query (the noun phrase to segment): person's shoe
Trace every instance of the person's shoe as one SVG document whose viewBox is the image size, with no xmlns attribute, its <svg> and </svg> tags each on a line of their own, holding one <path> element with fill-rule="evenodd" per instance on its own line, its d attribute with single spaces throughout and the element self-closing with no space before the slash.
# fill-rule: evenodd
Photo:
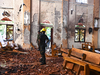
<svg viewBox="0 0 100 75">
<path fill-rule="evenodd" d="M 44 59 L 40 58 L 39 62 L 43 62 L 41 61 Z"/>
<path fill-rule="evenodd" d="M 40 51 L 38 48 L 37 51 Z"/>
<path fill-rule="evenodd" d="M 47 63 L 42 63 L 39 65 L 45 65 Z"/>
<path fill-rule="evenodd" d="M 39 62 L 42 62 L 42 60 L 39 60 Z"/>
</svg>

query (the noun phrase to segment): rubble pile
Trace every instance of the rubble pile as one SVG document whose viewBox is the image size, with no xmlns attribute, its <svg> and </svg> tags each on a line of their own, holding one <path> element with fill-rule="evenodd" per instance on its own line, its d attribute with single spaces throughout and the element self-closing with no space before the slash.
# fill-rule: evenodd
<svg viewBox="0 0 100 75">
<path fill-rule="evenodd" d="M 57 57 L 46 57 L 46 65 L 40 65 L 40 64 L 39 60 L 41 56 L 39 50 L 38 52 L 35 48 L 34 50 L 22 50 L 22 53 L 16 52 L 8 52 L 4 51 L 0 52 L 0 75 L 72 75 L 71 72 L 70 72 L 66 70 L 61 69 L 63 68 L 62 63 L 63 65 L 63 58 L 61 57 L 55 58 Z"/>
</svg>

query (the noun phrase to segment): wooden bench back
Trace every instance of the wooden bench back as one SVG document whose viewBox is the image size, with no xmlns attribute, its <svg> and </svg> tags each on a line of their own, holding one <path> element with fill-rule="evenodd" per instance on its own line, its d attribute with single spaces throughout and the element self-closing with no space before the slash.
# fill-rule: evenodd
<svg viewBox="0 0 100 75">
<path fill-rule="evenodd" d="M 84 44 L 92 45 L 92 43 L 90 42 L 84 42 Z"/>
<path fill-rule="evenodd" d="M 52 43 L 52 50 L 53 50 L 57 47 L 55 42 L 53 45 Z"/>
<path fill-rule="evenodd" d="M 91 52 L 78 49 L 74 48 L 72 48 L 72 50 L 78 53 L 82 53 L 86 54 L 86 59 L 85 60 L 92 63 L 100 65 L 100 54 L 95 53 Z"/>
<path fill-rule="evenodd" d="M 85 54 L 80 52 L 81 53 L 76 52 L 72 49 L 66 49 L 68 50 L 61 49 L 61 51 L 63 51 L 62 55 L 65 56 L 71 57 L 75 57 L 81 59 L 81 60 L 85 60 L 86 56 Z"/>
<path fill-rule="evenodd" d="M 91 48 L 93 53 L 94 51 L 95 53 L 95 46 L 94 46 L 91 44 L 82 44 L 82 49 L 84 50 L 88 50 L 88 52 Z"/>
<path fill-rule="evenodd" d="M 86 54 L 86 58 L 85 61 L 89 61 L 88 62 L 100 65 L 100 54 L 99 54 L 92 52 L 82 50 L 74 48 L 72 48 L 72 53 L 69 55 L 67 54 L 69 54 L 69 50 L 67 49 L 61 49 L 62 53 L 63 51 L 62 55 L 64 56 L 71 56 L 79 58 L 81 58 L 82 60 L 83 56 L 82 55 Z"/>
</svg>

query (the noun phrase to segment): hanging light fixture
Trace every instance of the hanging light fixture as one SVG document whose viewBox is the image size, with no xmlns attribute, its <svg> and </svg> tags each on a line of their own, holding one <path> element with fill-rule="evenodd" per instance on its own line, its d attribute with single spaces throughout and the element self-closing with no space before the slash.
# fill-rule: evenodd
<svg viewBox="0 0 100 75">
<path fill-rule="evenodd" d="M 99 19 L 97 18 L 95 18 L 94 21 L 94 30 L 96 30 L 96 32 L 99 28 L 99 21 L 98 23 Z"/>
</svg>

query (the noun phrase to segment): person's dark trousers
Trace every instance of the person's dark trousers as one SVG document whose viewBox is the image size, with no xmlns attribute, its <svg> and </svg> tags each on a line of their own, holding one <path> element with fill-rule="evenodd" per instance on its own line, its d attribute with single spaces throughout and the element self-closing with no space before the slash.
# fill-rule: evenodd
<svg viewBox="0 0 100 75">
<path fill-rule="evenodd" d="M 39 52 L 40 50 L 40 44 L 39 46 Z"/>
<path fill-rule="evenodd" d="M 45 52 L 45 46 L 40 46 L 40 53 L 42 57 L 42 59 L 40 60 L 42 64 L 46 64 Z"/>
<path fill-rule="evenodd" d="M 40 51 L 40 44 L 38 42 L 38 51 Z"/>
</svg>

